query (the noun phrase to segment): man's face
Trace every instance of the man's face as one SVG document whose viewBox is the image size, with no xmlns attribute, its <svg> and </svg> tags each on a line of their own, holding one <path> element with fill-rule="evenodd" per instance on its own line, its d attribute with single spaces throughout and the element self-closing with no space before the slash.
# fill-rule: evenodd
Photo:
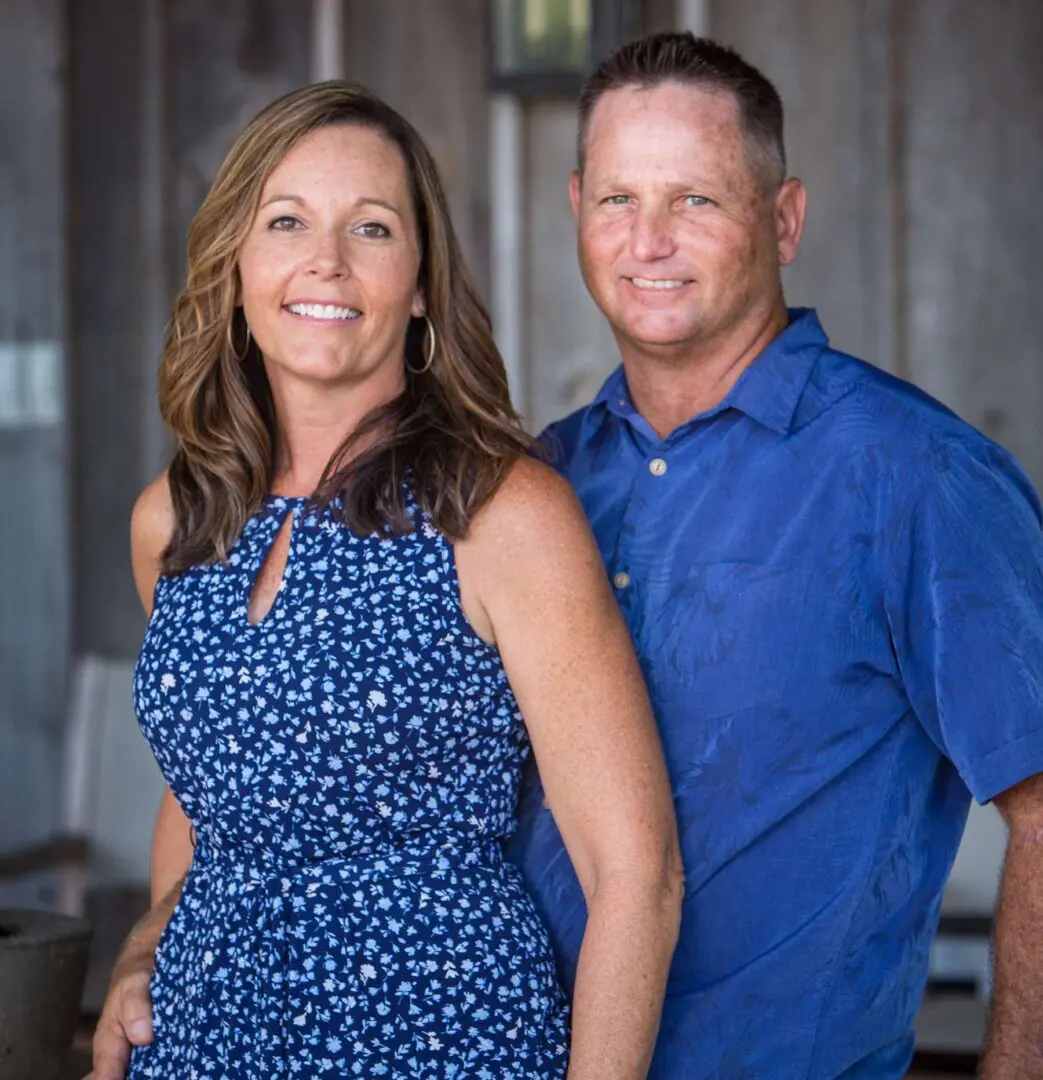
<svg viewBox="0 0 1043 1080">
<path fill-rule="evenodd" d="M 739 107 L 731 95 L 668 82 L 651 89 L 629 87 L 608 92 L 596 104 L 588 127 L 584 173 L 573 177 L 571 194 L 578 225 L 580 266 L 589 291 L 610 322 L 624 352 L 683 357 L 729 335 L 754 313 L 769 312 L 780 301 L 779 266 L 795 255 L 796 237 L 790 242 L 778 204 L 788 185 L 777 196 L 752 164 L 740 124 Z"/>
</svg>

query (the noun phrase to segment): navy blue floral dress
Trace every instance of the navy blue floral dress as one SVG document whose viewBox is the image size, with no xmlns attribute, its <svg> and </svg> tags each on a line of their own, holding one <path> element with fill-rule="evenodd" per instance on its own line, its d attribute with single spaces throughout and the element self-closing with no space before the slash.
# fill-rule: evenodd
<svg viewBox="0 0 1043 1080">
<path fill-rule="evenodd" d="M 138 718 L 170 786 L 197 831 L 194 859 L 179 903 L 160 941 L 153 981 L 154 1042 L 134 1051 L 129 1075 L 136 1080 L 270 1080 L 319 1077 L 560 1080 L 567 1070 L 568 1016 L 545 931 L 515 869 L 502 859 L 501 842 L 513 829 L 520 767 L 528 748 L 522 722 L 496 650 L 480 640 L 463 617 L 451 544 L 414 509 L 418 530 L 403 537 L 356 537 L 334 517 L 334 508 L 317 509 L 305 500 L 272 497 L 248 523 L 225 564 L 203 565 L 160 581 L 134 680 Z M 246 618 L 250 589 L 288 513 L 294 520 L 283 584 L 268 614 L 255 626 Z"/>
</svg>

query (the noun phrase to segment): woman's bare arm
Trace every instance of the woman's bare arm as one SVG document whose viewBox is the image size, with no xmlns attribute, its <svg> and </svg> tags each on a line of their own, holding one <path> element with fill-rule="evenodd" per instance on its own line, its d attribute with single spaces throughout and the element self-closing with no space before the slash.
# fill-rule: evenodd
<svg viewBox="0 0 1043 1080">
<path fill-rule="evenodd" d="M 456 550 L 464 608 L 478 632 L 497 644 L 529 731 L 547 797 L 588 902 L 588 922 L 580 956 L 573 1008 L 573 1030 L 569 1080 L 638 1080 L 646 1075 L 655 1041 L 668 971 L 679 928 L 683 873 L 669 783 L 659 739 L 639 665 L 581 509 L 570 488 L 551 471 L 533 462 L 521 461 Z"/>
</svg>

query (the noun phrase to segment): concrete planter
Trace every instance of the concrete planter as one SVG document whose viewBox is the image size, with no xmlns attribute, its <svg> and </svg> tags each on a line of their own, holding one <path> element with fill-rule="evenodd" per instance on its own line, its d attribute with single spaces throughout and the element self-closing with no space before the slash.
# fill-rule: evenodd
<svg viewBox="0 0 1043 1080">
<path fill-rule="evenodd" d="M 55 1080 L 67 1056 L 76 1026 L 86 970 L 91 931 L 88 922 L 42 911 L 0 909 L 0 1080 Z"/>
</svg>

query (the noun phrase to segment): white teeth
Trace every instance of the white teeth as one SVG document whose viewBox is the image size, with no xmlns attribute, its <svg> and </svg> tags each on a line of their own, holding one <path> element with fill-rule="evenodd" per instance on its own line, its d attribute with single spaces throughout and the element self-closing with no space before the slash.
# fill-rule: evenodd
<svg viewBox="0 0 1043 1080">
<path fill-rule="evenodd" d="M 290 304 L 287 309 L 295 314 L 318 319 L 332 319 L 351 320 L 360 317 L 361 313 L 355 309 L 333 305 L 311 304 Z"/>
<path fill-rule="evenodd" d="M 680 288 L 686 284 L 685 280 L 669 280 L 647 279 L 638 277 L 634 277 L 629 280 L 637 287 L 644 289 L 658 289 L 663 290 Z"/>
</svg>

